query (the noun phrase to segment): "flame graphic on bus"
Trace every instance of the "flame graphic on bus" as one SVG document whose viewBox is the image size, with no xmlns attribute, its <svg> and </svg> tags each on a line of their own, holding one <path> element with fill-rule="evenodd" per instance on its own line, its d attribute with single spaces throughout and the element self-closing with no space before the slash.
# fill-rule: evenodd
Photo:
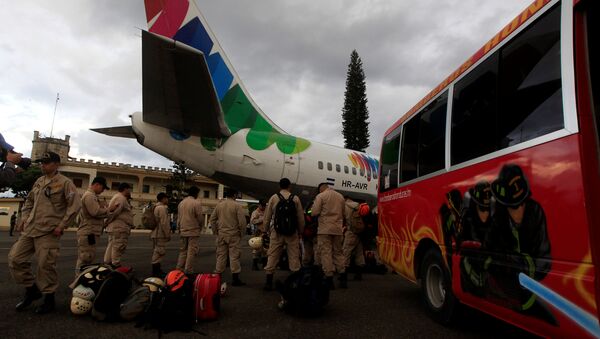
<svg viewBox="0 0 600 339">
<path fill-rule="evenodd" d="M 348 157 L 355 168 L 357 168 L 365 173 L 368 181 L 377 176 L 379 168 L 379 164 L 378 160 L 365 154 L 357 153 L 358 152 L 353 152 L 349 154 L 348 153 Z"/>
<path fill-rule="evenodd" d="M 578 267 L 564 276 L 562 280 L 563 284 L 568 286 L 572 284 L 582 299 L 595 311 L 597 307 L 594 296 L 593 287 L 586 278 L 593 276 L 593 265 L 587 263 L 591 263 L 591 251 L 588 251 L 587 255 L 580 261 L 581 263 Z"/>
</svg>

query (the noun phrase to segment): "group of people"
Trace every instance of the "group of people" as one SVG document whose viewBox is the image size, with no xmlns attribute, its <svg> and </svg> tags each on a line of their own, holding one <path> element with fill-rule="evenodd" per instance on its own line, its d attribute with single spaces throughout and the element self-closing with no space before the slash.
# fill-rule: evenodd
<svg viewBox="0 0 600 339">
<path fill-rule="evenodd" d="M 79 214 L 77 237 L 78 253 L 76 273 L 87 265 L 96 264 L 96 242 L 103 232 L 108 233 L 108 242 L 103 259 L 104 263 L 116 267 L 121 266 L 121 260 L 127 246 L 133 222 L 132 208 L 129 202 L 131 186 L 122 182 L 108 204 L 99 199 L 99 195 L 108 188 L 105 177 L 95 177 L 86 192 L 80 197 L 74 184 L 67 178 L 59 173 L 60 155 L 48 151 L 39 160 L 43 176 L 36 181 L 21 210 L 16 227 L 20 235 L 8 254 L 8 266 L 15 282 L 25 287 L 24 297 L 16 306 L 17 311 L 23 310 L 42 297 L 44 302 L 36 308 L 34 312 L 41 314 L 53 311 L 55 307 L 54 295 L 58 285 L 58 277 L 56 267 L 60 246 L 60 238 L 65 228 L 72 224 Z M 347 287 L 346 268 L 354 254 L 357 266 L 365 265 L 360 243 L 347 227 L 350 223 L 353 210 L 358 204 L 336 192 L 325 183 L 320 184 L 310 215 L 318 221 L 317 235 L 312 240 L 304 239 L 304 251 L 300 250 L 305 224 L 305 215 L 300 199 L 291 192 L 291 181 L 284 177 L 279 184 L 281 190 L 255 211 L 251 218 L 259 230 L 269 235 L 270 243 L 264 268 L 266 272 L 265 290 L 273 290 L 273 276 L 285 245 L 291 271 L 299 271 L 302 260 L 306 265 L 312 260 L 323 268 L 329 286 L 333 288 L 333 276 L 336 271 L 340 276 L 340 287 Z M 210 217 L 210 223 L 216 236 L 216 273 L 222 274 L 225 270 L 229 259 L 233 286 L 246 285 L 241 280 L 240 245 L 247 223 L 243 207 L 234 200 L 238 192 L 228 189 Z M 199 240 L 203 223 L 203 208 L 198 198 L 199 188 L 192 186 L 188 191 L 189 195 L 178 204 L 177 225 L 180 231 L 179 255 L 176 268 L 187 273 L 194 273 L 194 261 L 199 249 Z M 161 262 L 166 253 L 166 247 L 171 238 L 171 230 L 168 209 L 169 196 L 160 192 L 152 212 L 154 223 L 150 236 L 153 242 L 152 275 L 162 277 Z M 34 254 L 37 260 L 37 273 L 32 274 L 30 259 Z"/>
</svg>

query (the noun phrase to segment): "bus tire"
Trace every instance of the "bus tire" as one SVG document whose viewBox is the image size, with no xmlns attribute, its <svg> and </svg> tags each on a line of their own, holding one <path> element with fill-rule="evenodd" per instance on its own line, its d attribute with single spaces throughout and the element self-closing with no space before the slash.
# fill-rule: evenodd
<svg viewBox="0 0 600 339">
<path fill-rule="evenodd" d="M 452 285 L 450 273 L 439 251 L 435 249 L 430 249 L 424 256 L 422 261 L 420 274 L 421 280 L 421 289 L 423 300 L 430 316 L 439 323 L 446 325 L 451 324 L 454 318 L 458 302 L 452 291 Z"/>
</svg>

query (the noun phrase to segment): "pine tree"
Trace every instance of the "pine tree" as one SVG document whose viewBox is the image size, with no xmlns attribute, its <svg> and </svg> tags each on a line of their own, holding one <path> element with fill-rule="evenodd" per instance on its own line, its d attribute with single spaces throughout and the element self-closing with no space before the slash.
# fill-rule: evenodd
<svg viewBox="0 0 600 339">
<path fill-rule="evenodd" d="M 345 94 L 344 106 L 342 110 L 342 117 L 343 133 L 345 141 L 345 148 L 351 149 L 359 151 L 364 151 L 369 145 L 369 124 L 368 120 L 369 116 L 367 104 L 365 76 L 362 66 L 362 60 L 354 49 L 351 54 L 350 62 L 348 66 Z"/>
</svg>

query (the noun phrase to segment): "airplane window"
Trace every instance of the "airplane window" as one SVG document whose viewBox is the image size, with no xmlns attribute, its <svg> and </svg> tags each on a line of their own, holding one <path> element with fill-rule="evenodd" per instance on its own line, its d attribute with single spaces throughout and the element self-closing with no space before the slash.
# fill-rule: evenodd
<svg viewBox="0 0 600 339">
<path fill-rule="evenodd" d="M 352 169 L 352 174 L 355 175 L 357 174 L 356 168 L 354 166 Z"/>
<path fill-rule="evenodd" d="M 318 169 L 322 170 L 323 168 L 323 162 L 322 161 L 318 161 Z"/>
<path fill-rule="evenodd" d="M 349 170 L 348 166 L 344 166 L 344 173 L 347 174 L 349 173 Z"/>
<path fill-rule="evenodd" d="M 336 164 L 336 172 L 341 172 L 341 166 L 338 164 Z"/>
<path fill-rule="evenodd" d="M 328 171 L 332 171 L 333 168 L 331 163 L 328 162 L 327 165 L 327 169 Z"/>
<path fill-rule="evenodd" d="M 361 168 L 360 171 L 360 176 L 365 176 L 365 170 Z"/>
</svg>

